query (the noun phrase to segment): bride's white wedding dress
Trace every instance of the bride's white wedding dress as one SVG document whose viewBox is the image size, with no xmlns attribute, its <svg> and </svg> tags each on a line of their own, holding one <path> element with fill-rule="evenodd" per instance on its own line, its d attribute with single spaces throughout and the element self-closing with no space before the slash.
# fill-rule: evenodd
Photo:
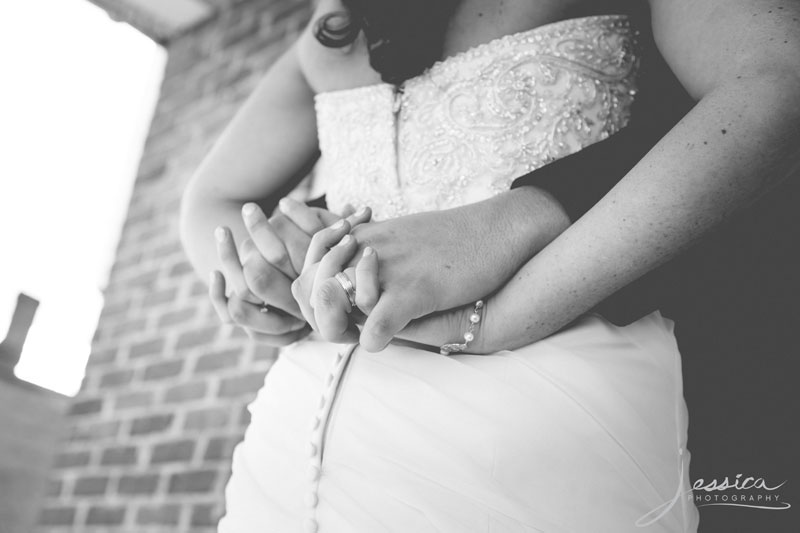
<svg viewBox="0 0 800 533">
<path fill-rule="evenodd" d="M 284 349 L 251 407 L 252 422 L 234 456 L 232 477 L 227 488 L 227 514 L 219 525 L 222 532 L 489 532 L 638 532 L 637 522 L 655 533 L 696 531 L 699 513 L 688 496 L 687 412 L 682 393 L 681 362 L 671 322 L 656 312 L 626 327 L 615 327 L 597 315 L 586 315 L 558 334 L 520 349 L 486 356 L 437 354 L 395 344 L 375 355 L 356 348 L 307 339 Z M 624 16 L 599 16 L 563 21 L 502 38 L 441 61 L 397 90 L 389 83 L 321 94 L 316 97 L 320 144 L 323 155 L 320 171 L 332 211 L 347 203 L 372 206 L 377 219 L 461 205 L 507 190 L 514 178 L 614 133 L 626 124 L 634 95 L 637 60 L 635 33 Z"/>
</svg>

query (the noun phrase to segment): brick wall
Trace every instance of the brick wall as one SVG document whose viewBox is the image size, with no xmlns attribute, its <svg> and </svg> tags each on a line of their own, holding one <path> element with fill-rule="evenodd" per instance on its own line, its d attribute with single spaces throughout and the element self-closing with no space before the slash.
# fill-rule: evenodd
<svg viewBox="0 0 800 533">
<path fill-rule="evenodd" d="M 252 400 L 275 356 L 274 349 L 249 343 L 243 332 L 220 327 L 206 296 L 204 284 L 196 278 L 181 249 L 178 234 L 178 208 L 183 187 L 217 136 L 272 62 L 296 36 L 311 14 L 308 0 L 255 0 L 231 3 L 215 20 L 170 43 L 165 77 L 117 253 L 83 388 L 70 407 L 69 434 L 56 458 L 40 523 L 40 531 L 212 531 L 223 510 L 223 490 L 230 472 L 230 455 L 248 423 L 247 403 Z"/>
</svg>

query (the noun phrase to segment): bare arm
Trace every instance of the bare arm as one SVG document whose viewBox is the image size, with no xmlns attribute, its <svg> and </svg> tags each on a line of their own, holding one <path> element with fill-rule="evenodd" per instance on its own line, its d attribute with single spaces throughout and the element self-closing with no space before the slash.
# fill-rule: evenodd
<svg viewBox="0 0 800 533">
<path fill-rule="evenodd" d="M 553 333 L 609 295 L 681 252 L 703 235 L 797 170 L 800 162 L 800 65 L 800 6 L 795 2 L 740 0 L 651 0 L 654 32 L 660 50 L 687 90 L 698 100 L 698 104 L 598 204 L 525 265 L 513 279 L 487 303 L 486 318 L 474 349 L 482 353 L 522 346 Z M 417 339 L 435 344 L 440 339 Z"/>
<path fill-rule="evenodd" d="M 190 261 L 204 280 L 210 271 L 221 269 L 214 238 L 214 228 L 225 225 L 231 229 L 236 242 L 242 242 L 248 235 L 242 220 L 241 209 L 245 202 L 255 202 L 261 205 L 265 212 L 270 212 L 277 201 L 302 179 L 318 156 L 313 93 L 301 71 L 295 44 L 273 65 L 222 135 L 190 181 L 183 198 L 181 218 L 181 236 Z"/>
</svg>

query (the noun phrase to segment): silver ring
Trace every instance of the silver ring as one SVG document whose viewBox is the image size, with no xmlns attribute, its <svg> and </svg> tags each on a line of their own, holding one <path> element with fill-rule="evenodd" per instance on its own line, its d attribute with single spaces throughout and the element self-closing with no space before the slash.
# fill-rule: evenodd
<svg viewBox="0 0 800 533">
<path fill-rule="evenodd" d="M 355 288 L 353 284 L 346 274 L 339 272 L 334 277 L 341 286 L 345 292 L 352 308 L 354 309 L 356 308 L 355 293 Z"/>
</svg>

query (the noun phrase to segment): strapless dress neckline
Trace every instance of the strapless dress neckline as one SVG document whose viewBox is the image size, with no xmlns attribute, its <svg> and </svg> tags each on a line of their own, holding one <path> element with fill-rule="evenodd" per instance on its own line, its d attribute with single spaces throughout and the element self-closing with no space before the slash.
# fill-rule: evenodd
<svg viewBox="0 0 800 533">
<path fill-rule="evenodd" d="M 574 25 L 587 24 L 593 24 L 611 21 L 628 21 L 630 16 L 623 14 L 604 14 L 564 19 L 537 26 L 533 28 L 497 37 L 485 42 L 474 45 L 465 50 L 455 53 L 436 61 L 417 76 L 411 78 L 398 85 L 385 82 L 374 83 L 350 88 L 323 91 L 316 93 L 314 97 L 325 95 L 343 95 L 350 93 L 382 87 L 391 87 L 400 91 L 426 77 L 435 75 L 442 68 L 468 59 L 475 55 L 482 54 L 496 47 L 501 47 L 519 41 L 524 41 L 539 34 L 546 34 L 551 31 Z"/>
</svg>

